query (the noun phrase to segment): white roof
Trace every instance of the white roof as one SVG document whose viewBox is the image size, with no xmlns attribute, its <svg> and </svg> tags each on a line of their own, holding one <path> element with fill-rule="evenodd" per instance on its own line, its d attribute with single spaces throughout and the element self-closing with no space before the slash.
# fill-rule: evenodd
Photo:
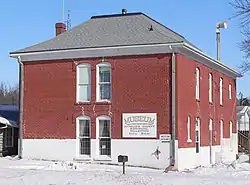
<svg viewBox="0 0 250 185">
<path fill-rule="evenodd" d="M 14 121 L 12 120 L 8 120 L 5 118 L 0 116 L 0 123 L 5 124 L 7 126 L 14 127 L 18 128 L 18 124 Z"/>
</svg>

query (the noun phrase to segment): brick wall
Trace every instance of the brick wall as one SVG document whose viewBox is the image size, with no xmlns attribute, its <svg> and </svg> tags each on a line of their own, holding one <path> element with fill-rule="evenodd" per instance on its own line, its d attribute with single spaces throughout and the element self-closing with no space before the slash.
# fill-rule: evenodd
<svg viewBox="0 0 250 185">
<path fill-rule="evenodd" d="M 201 121 L 200 125 L 201 133 L 201 146 L 209 146 L 209 119 L 211 118 L 213 121 L 214 132 L 213 132 L 216 139 L 213 140 L 213 145 L 220 145 L 220 125 L 219 121 L 222 120 L 224 121 L 224 137 L 229 139 L 229 121 L 232 120 L 233 122 L 233 133 L 236 133 L 236 114 L 235 110 L 236 104 L 236 81 L 233 79 L 206 66 L 178 54 L 176 67 L 177 77 L 176 81 L 177 85 L 177 104 L 178 102 L 177 111 L 178 111 L 177 118 L 177 126 L 178 130 L 177 133 L 179 141 L 179 148 L 191 147 L 195 147 L 195 121 L 196 117 L 199 117 Z M 196 67 L 199 67 L 200 71 L 200 101 L 196 101 L 195 90 L 195 81 Z M 209 102 L 209 98 L 208 94 L 209 90 L 209 73 L 212 73 L 213 77 L 213 102 L 211 105 Z M 192 143 L 187 143 L 187 119 L 189 114 L 191 117 L 191 135 Z M 220 106 L 219 97 L 219 79 L 221 76 L 223 79 L 223 106 Z M 233 99 L 229 100 L 229 91 L 228 89 L 229 83 L 232 84 L 232 98 Z"/>
<path fill-rule="evenodd" d="M 112 113 L 112 138 L 122 138 L 122 133 L 121 120 L 122 112 L 129 113 L 137 113 L 144 112 L 157 113 L 158 133 L 170 133 L 171 114 L 171 61 L 171 55 L 153 55 L 149 56 L 137 56 L 109 58 L 105 59 L 112 65 L 112 100 L 111 104 L 105 103 L 95 103 L 96 93 L 96 66 L 102 59 L 84 59 L 75 61 L 71 60 L 35 62 L 24 64 L 24 126 L 24 138 L 35 138 L 40 139 L 44 138 L 65 139 L 74 139 L 76 136 L 76 128 L 75 119 L 82 114 L 83 108 L 85 114 L 91 118 L 92 126 L 91 131 L 92 138 L 95 138 L 96 129 L 95 124 L 96 116 L 103 115 L 108 115 L 110 109 Z M 77 63 L 87 63 L 91 64 L 91 76 L 92 82 L 91 93 L 91 103 L 87 104 L 76 104 L 76 67 Z"/>
</svg>

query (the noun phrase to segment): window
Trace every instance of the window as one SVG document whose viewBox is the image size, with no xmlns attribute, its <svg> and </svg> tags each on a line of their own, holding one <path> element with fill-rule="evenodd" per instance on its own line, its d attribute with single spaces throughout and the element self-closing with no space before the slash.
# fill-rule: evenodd
<svg viewBox="0 0 250 185">
<path fill-rule="evenodd" d="M 232 136 L 233 132 L 233 127 L 232 129 L 233 124 L 231 120 L 229 123 L 229 124 L 230 133 L 229 131 L 230 136 L 230 148 L 233 149 L 233 134 Z"/>
<path fill-rule="evenodd" d="M 200 151 L 200 119 L 198 118 L 196 118 L 196 126 L 195 130 L 196 136 L 196 146 L 195 144 L 196 148 L 196 153 L 199 153 Z"/>
<path fill-rule="evenodd" d="M 220 101 L 220 105 L 223 105 L 223 80 L 224 79 L 220 78 L 219 87 Z"/>
<path fill-rule="evenodd" d="M 209 102 L 212 103 L 213 101 L 213 77 L 211 73 L 209 73 Z"/>
<path fill-rule="evenodd" d="M 233 85 L 229 84 L 229 98 L 231 101 L 232 97 L 232 86 Z"/>
<path fill-rule="evenodd" d="M 221 147 L 223 144 L 224 132 L 223 131 L 224 127 L 223 123 L 224 125 L 223 120 L 221 120 L 220 123 L 220 129 L 221 133 L 220 133 Z"/>
<path fill-rule="evenodd" d="M 108 63 L 102 63 L 97 65 L 97 94 L 96 92 L 97 97 L 97 101 L 107 101 L 111 100 L 111 65 Z"/>
<path fill-rule="evenodd" d="M 13 147 L 14 143 L 14 129 L 12 127 L 8 127 L 6 128 L 5 139 L 5 146 L 8 147 Z"/>
<path fill-rule="evenodd" d="M 230 134 L 230 139 L 232 136 L 232 132 L 233 134 L 232 127 L 232 121 L 229 122 Z"/>
<path fill-rule="evenodd" d="M 111 121 L 110 117 L 106 116 L 101 116 L 97 118 L 97 131 L 99 147 L 99 155 L 102 156 L 110 156 L 111 154 Z"/>
<path fill-rule="evenodd" d="M 211 147 L 212 145 L 212 141 L 213 137 L 211 136 L 214 134 L 212 134 L 213 120 L 211 119 L 209 119 L 209 142 Z"/>
<path fill-rule="evenodd" d="M 190 116 L 188 116 L 187 121 L 187 142 L 192 142 L 190 132 L 190 126 L 191 128 L 190 122 L 191 120 Z"/>
<path fill-rule="evenodd" d="M 78 133 L 79 153 L 77 154 L 82 155 L 89 155 L 90 157 L 91 151 L 91 134 L 90 129 L 91 131 L 91 125 L 90 118 L 88 117 L 83 116 L 78 118 L 77 117 L 78 127 L 77 135 Z"/>
<path fill-rule="evenodd" d="M 200 72 L 199 68 L 196 68 L 196 99 L 199 100 L 200 98 Z"/>
<path fill-rule="evenodd" d="M 77 66 L 77 102 L 86 102 L 90 101 L 91 97 L 91 74 L 90 65 L 88 64 L 81 64 Z"/>
</svg>

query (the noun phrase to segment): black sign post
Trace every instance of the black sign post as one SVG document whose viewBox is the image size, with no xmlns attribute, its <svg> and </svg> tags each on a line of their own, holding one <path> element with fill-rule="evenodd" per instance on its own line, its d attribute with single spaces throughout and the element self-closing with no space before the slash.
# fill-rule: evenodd
<svg viewBox="0 0 250 185">
<path fill-rule="evenodd" d="M 125 162 L 128 162 L 128 156 L 123 155 L 119 155 L 118 158 L 118 162 L 122 162 L 123 164 L 123 174 L 125 174 Z"/>
</svg>

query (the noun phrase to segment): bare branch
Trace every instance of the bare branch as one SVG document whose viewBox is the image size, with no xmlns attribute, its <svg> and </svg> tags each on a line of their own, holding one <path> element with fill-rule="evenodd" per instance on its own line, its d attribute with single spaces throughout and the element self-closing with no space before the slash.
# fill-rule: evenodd
<svg viewBox="0 0 250 185">
<path fill-rule="evenodd" d="M 232 0 L 231 5 L 236 11 L 233 17 L 239 17 L 240 21 L 240 27 L 242 30 L 242 32 L 241 32 L 244 36 L 244 38 L 239 45 L 240 50 L 244 52 L 245 53 L 244 60 L 239 66 L 239 71 L 240 69 L 241 73 L 245 73 L 249 71 L 250 71 L 250 61 L 249 63 L 250 55 L 250 28 L 249 30 L 250 22 L 250 0 Z"/>
</svg>

